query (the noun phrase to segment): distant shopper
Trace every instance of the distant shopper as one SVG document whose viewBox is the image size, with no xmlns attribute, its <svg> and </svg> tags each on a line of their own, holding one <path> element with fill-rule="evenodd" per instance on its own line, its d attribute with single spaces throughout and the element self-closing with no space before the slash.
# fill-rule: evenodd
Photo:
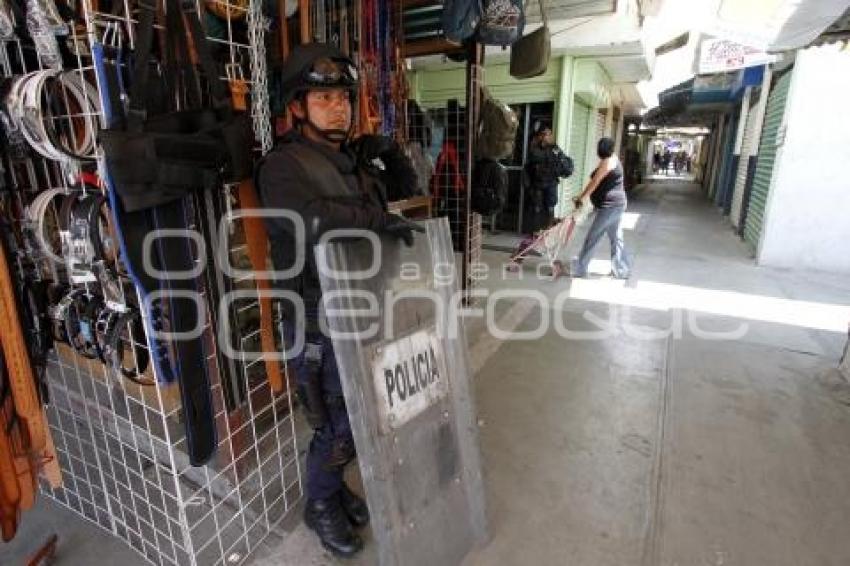
<svg viewBox="0 0 850 566">
<path fill-rule="evenodd" d="M 662 157 L 660 152 L 656 150 L 653 155 L 653 173 L 657 173 L 661 167 Z"/>
<path fill-rule="evenodd" d="M 611 138 L 603 137 L 598 141 L 597 152 L 600 162 L 581 194 L 574 199 L 577 208 L 582 206 L 584 199 L 588 197 L 596 210 L 596 214 L 588 232 L 580 254 L 571 269 L 571 277 L 586 277 L 594 249 L 603 235 L 607 234 L 610 241 L 611 251 L 611 275 L 620 279 L 628 279 L 630 272 L 630 266 L 624 246 L 622 219 L 628 203 L 623 183 L 623 168 L 618 157 L 614 153 L 614 142 Z"/>
</svg>

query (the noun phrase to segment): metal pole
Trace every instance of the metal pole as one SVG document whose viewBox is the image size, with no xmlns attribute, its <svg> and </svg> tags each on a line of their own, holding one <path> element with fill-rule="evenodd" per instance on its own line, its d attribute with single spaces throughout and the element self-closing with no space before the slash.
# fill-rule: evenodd
<svg viewBox="0 0 850 566">
<path fill-rule="evenodd" d="M 465 150 L 466 154 L 465 173 L 466 186 L 465 197 L 465 237 L 462 267 L 462 274 L 461 288 L 465 294 L 469 284 L 468 277 L 471 252 L 471 228 L 472 224 L 471 189 L 472 173 L 477 132 L 482 83 L 481 76 L 484 52 L 481 43 L 473 42 L 469 47 L 466 70 L 466 105 Z"/>
<path fill-rule="evenodd" d="M 519 205 L 518 216 L 517 233 L 522 233 L 522 227 L 524 208 L 525 187 L 523 181 L 523 173 L 525 169 L 527 158 L 529 139 L 530 118 L 531 106 L 530 104 L 525 104 L 525 113 L 523 137 L 522 166 L 520 172 L 520 186 Z"/>
</svg>

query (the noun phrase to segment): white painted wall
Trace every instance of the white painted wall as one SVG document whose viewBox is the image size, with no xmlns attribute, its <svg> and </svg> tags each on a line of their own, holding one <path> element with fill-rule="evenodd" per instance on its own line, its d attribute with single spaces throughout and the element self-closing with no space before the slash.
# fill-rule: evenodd
<svg viewBox="0 0 850 566">
<path fill-rule="evenodd" d="M 800 51 L 797 56 L 785 113 L 784 142 L 778 149 L 777 162 L 767 204 L 765 225 L 757 256 L 760 264 L 777 266 L 850 273 L 850 114 L 847 110 L 848 93 L 850 89 L 850 48 L 829 45 Z"/>
</svg>

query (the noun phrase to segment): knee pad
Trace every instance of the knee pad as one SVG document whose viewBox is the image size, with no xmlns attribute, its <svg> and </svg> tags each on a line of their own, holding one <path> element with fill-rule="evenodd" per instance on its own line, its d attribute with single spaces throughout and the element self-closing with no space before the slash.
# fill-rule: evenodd
<svg viewBox="0 0 850 566">
<path fill-rule="evenodd" d="M 356 452 L 353 438 L 349 437 L 344 437 L 340 438 L 334 438 L 330 452 L 323 466 L 328 470 L 339 470 L 355 458 Z"/>
</svg>

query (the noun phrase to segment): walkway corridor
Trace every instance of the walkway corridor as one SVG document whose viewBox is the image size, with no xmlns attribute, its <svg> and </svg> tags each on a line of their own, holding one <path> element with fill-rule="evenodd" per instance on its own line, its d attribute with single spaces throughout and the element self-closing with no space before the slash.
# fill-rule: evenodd
<svg viewBox="0 0 850 566">
<path fill-rule="evenodd" d="M 633 196 L 626 239 L 635 254 L 634 275 L 627 283 L 603 278 L 550 282 L 488 282 L 489 287 L 535 288 L 549 297 L 568 295 L 560 310 L 550 311 L 568 330 L 603 332 L 604 336 L 564 339 L 551 327 L 539 341 L 497 343 L 492 339 L 471 340 L 472 357 L 479 365 L 477 387 L 493 541 L 467 562 L 475 565 L 567 564 L 571 566 L 684 565 L 843 565 L 850 562 L 847 520 L 850 515 L 850 407 L 843 405 L 824 372 L 837 365 L 850 319 L 850 282 L 824 274 L 786 272 L 755 267 L 746 248 L 694 185 L 667 182 L 645 186 Z M 533 329 L 544 316 L 532 296 L 497 309 L 508 327 L 513 320 L 518 330 Z M 597 272 L 607 274 L 607 242 L 599 246 Z M 504 253 L 486 256 L 493 266 L 505 259 Z M 581 232 L 570 246 L 573 256 L 581 243 Z M 533 265 L 525 266 L 525 276 L 533 276 Z"/>
</svg>

